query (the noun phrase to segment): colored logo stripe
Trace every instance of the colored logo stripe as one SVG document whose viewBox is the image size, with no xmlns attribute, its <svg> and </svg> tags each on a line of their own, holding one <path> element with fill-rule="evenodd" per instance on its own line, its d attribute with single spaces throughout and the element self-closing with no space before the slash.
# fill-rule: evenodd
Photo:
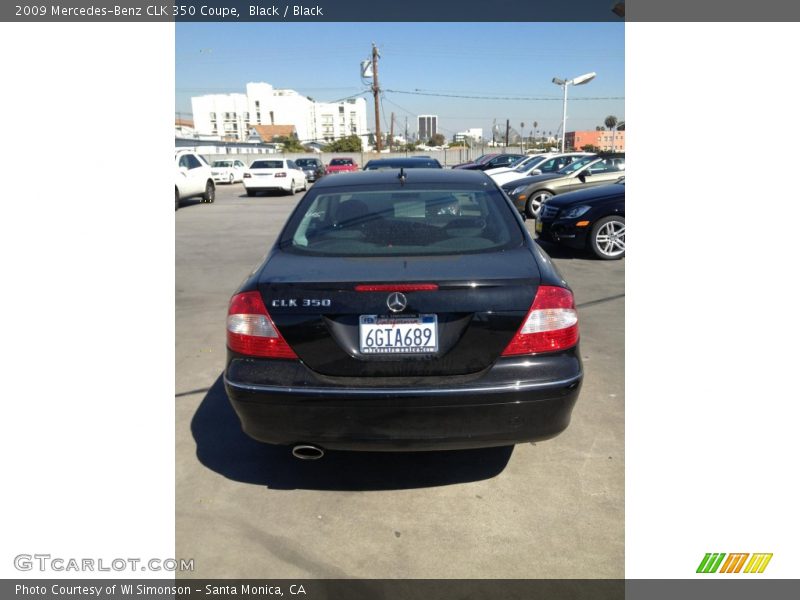
<svg viewBox="0 0 800 600">
<path fill-rule="evenodd" d="M 753 554 L 745 553 L 732 553 L 727 555 L 727 560 L 725 553 L 706 553 L 696 571 L 698 573 L 740 573 L 744 566 L 744 573 L 763 573 L 771 559 L 773 555 L 772 553 L 757 553 Z"/>
<path fill-rule="evenodd" d="M 703 559 L 697 569 L 696 573 L 716 573 L 726 553 L 706 553 Z"/>
<path fill-rule="evenodd" d="M 759 553 L 757 554 L 753 554 L 744 571 L 746 573 L 763 573 L 767 565 L 770 561 L 773 555 L 772 553 Z"/>
<path fill-rule="evenodd" d="M 728 555 L 728 556 L 721 568 L 720 573 L 739 573 L 741 570 L 749 554 L 750 553 L 733 553 Z"/>
</svg>

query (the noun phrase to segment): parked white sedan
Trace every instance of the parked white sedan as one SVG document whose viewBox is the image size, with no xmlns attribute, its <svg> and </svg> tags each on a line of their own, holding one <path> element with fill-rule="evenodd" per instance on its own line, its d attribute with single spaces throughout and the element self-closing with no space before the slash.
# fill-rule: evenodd
<svg viewBox="0 0 800 600">
<path fill-rule="evenodd" d="M 202 202 L 213 203 L 215 199 L 215 186 L 211 172 L 211 168 L 202 156 L 192 151 L 184 149 L 175 149 L 175 210 L 178 210 L 182 200 L 198 196 L 202 198 Z"/>
<path fill-rule="evenodd" d="M 232 184 L 238 181 L 242 181 L 246 165 L 240 160 L 218 160 L 213 162 L 211 166 L 213 179 L 217 183 L 227 183 Z"/>
<path fill-rule="evenodd" d="M 244 173 L 242 181 L 248 196 L 253 196 L 260 191 L 280 190 L 292 194 L 299 190 L 306 190 L 308 186 L 306 175 L 291 159 L 259 159 L 254 161 Z"/>
<path fill-rule="evenodd" d="M 529 161 L 524 164 L 520 163 L 516 168 L 497 173 L 488 173 L 499 187 L 516 180 L 530 176 L 551 173 L 555 172 L 577 159 L 590 155 L 590 153 L 580 152 L 574 153 L 570 153 L 550 155 L 540 155 L 532 157 L 534 160 Z"/>
</svg>

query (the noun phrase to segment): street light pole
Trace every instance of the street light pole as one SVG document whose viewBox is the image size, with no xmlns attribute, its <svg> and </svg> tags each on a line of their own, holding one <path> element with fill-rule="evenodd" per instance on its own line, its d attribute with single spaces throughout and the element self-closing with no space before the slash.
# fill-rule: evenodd
<svg viewBox="0 0 800 600">
<path fill-rule="evenodd" d="M 562 128 L 562 137 L 561 150 L 562 154 L 565 153 L 566 126 L 567 114 L 567 106 L 568 86 L 569 82 L 565 82 L 563 86 L 563 90 L 564 94 L 563 99 L 563 105 Z"/>
<path fill-rule="evenodd" d="M 588 83 L 596 77 L 596 73 L 592 72 L 574 78 L 569 80 L 566 80 L 555 77 L 552 80 L 553 83 L 562 87 L 564 91 L 563 105 L 562 130 L 562 137 L 561 150 L 563 154 L 565 151 L 566 131 L 567 109 L 567 100 L 568 94 L 567 89 L 569 85 L 582 85 Z"/>
</svg>

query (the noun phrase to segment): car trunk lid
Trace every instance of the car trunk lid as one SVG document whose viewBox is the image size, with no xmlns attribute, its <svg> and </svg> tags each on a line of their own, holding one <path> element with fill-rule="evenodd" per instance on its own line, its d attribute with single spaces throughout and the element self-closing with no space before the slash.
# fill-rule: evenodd
<svg viewBox="0 0 800 600">
<path fill-rule="evenodd" d="M 278 251 L 271 257 L 259 282 L 259 290 L 272 319 L 301 361 L 320 374 L 337 377 L 430 377 L 478 373 L 493 364 L 515 333 L 531 304 L 539 284 L 539 272 L 528 248 L 523 246 L 512 250 L 450 256 L 402 257 L 321 257 L 310 260 L 305 256 Z M 406 353 L 392 349 L 376 354 L 364 353 L 362 317 L 413 319 L 435 321 L 437 347 Z M 389 306 L 389 296 L 399 290 L 404 296 L 405 308 L 395 313 Z M 417 283 L 429 289 L 418 289 Z"/>
</svg>

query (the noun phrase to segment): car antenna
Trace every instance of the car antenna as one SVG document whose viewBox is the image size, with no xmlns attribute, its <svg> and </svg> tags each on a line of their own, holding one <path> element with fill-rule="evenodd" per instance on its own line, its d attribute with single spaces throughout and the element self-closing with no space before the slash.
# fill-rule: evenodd
<svg viewBox="0 0 800 600">
<path fill-rule="evenodd" d="M 398 177 L 399 178 L 400 182 L 402 186 L 404 184 L 406 179 L 406 175 L 403 167 L 400 167 L 400 171 Z"/>
</svg>

